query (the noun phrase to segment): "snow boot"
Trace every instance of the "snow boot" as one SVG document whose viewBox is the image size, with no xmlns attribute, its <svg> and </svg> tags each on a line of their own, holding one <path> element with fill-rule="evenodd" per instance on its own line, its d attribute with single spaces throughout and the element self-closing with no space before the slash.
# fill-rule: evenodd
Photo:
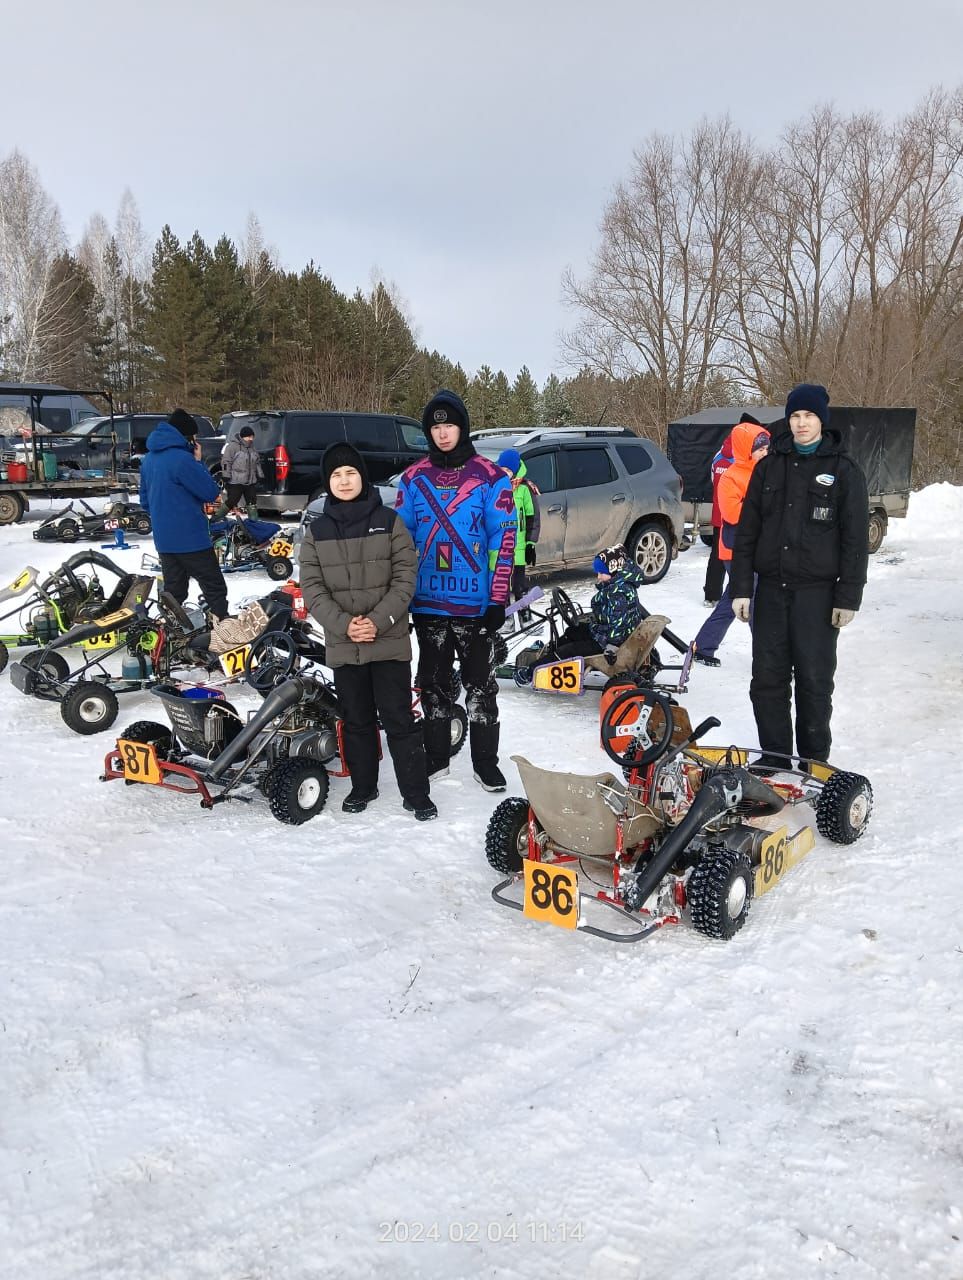
<svg viewBox="0 0 963 1280">
<path fill-rule="evenodd" d="M 422 728 L 428 776 L 430 782 L 448 776 L 451 744 L 451 719 L 445 719 L 425 719 L 422 723 Z"/>
<path fill-rule="evenodd" d="M 363 812 L 370 803 L 379 797 L 377 788 L 372 792 L 364 793 L 353 788 L 342 803 L 342 811 L 351 814 Z"/>
<path fill-rule="evenodd" d="M 506 790 L 506 781 L 498 766 L 498 748 L 500 725 L 496 722 L 492 724 L 470 721 L 469 726 L 470 749 L 475 779 L 486 791 L 498 792 Z"/>
</svg>

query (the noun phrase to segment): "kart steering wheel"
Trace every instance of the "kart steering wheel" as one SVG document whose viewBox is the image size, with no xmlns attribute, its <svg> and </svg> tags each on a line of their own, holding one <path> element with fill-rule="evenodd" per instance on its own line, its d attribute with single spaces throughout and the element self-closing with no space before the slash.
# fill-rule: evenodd
<svg viewBox="0 0 963 1280">
<path fill-rule="evenodd" d="M 646 686 L 634 686 L 615 697 L 603 716 L 600 729 L 602 747 L 612 761 L 626 769 L 642 768 L 652 763 L 666 753 L 670 747 L 674 728 L 674 720 L 671 701 L 666 695 Z"/>
<path fill-rule="evenodd" d="M 560 588 L 553 588 L 551 596 L 552 606 L 556 609 L 566 626 L 576 626 L 580 623 L 582 615 L 577 607 L 566 592 Z"/>
<path fill-rule="evenodd" d="M 263 695 L 288 678 L 297 664 L 298 652 L 292 636 L 285 632 L 264 632 L 251 643 L 244 667 L 244 676 L 249 685 Z"/>
</svg>

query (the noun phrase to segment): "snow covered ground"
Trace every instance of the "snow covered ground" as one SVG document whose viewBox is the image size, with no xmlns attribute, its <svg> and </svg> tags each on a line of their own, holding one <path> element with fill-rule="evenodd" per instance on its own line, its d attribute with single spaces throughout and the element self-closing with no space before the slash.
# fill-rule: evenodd
<svg viewBox="0 0 963 1280">
<path fill-rule="evenodd" d="M 494 798 L 472 783 L 467 750 L 434 792 L 442 820 L 422 828 L 404 814 L 389 769 L 376 806 L 360 817 L 340 814 L 346 783 L 334 780 L 328 810 L 300 829 L 280 826 L 261 802 L 202 811 L 193 800 L 97 780 L 112 735 L 75 737 L 53 707 L 24 697 L 0 676 L 3 883 L 0 911 L 0 1275 L 18 1280 L 286 1280 L 381 1277 L 784 1278 L 963 1277 L 961 766 L 963 573 L 958 556 L 963 490 L 940 485 L 917 495 L 872 562 L 863 611 L 840 636 L 833 760 L 870 776 L 877 803 L 869 833 L 849 848 L 822 841 L 778 890 L 755 903 L 747 927 L 728 945 L 669 927 L 633 949 L 537 925 L 494 906 L 482 839 Z M 597 694 L 570 701 L 503 686 L 503 759 L 517 751 L 544 765 L 594 772 L 607 765 L 597 743 Z M 733 625 L 716 671 L 695 667 L 686 701 L 692 720 L 719 715 L 718 741 L 752 742 L 748 629 Z M 701 624 L 705 549 L 692 548 L 644 598 L 686 638 Z M 9 582 L 26 562 L 52 569 L 65 549 L 31 541 L 32 523 L 0 529 L 0 582 Z M 147 694 L 123 704 L 118 726 L 157 712 Z M 232 599 L 268 584 L 236 574 Z M 562 581 L 580 599 L 592 589 L 585 576 Z"/>
</svg>

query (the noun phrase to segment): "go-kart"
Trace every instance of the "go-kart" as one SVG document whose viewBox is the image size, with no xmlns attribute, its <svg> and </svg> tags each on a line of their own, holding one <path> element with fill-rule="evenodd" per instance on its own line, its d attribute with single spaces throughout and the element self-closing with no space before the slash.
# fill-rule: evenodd
<svg viewBox="0 0 963 1280">
<path fill-rule="evenodd" d="M 119 779 L 156 785 L 184 794 L 199 795 L 202 809 L 231 798 L 252 799 L 254 787 L 266 797 L 273 816 L 283 824 L 300 825 L 319 813 L 325 805 L 329 786 L 328 762 L 343 755 L 340 707 L 335 689 L 320 672 L 304 673 L 281 681 L 267 692 L 262 705 L 247 722 L 216 688 L 159 686 L 152 691 L 163 702 L 170 726 L 141 720 L 127 727 L 106 757 L 102 780 Z M 453 755 L 464 742 L 463 724 L 456 745 L 453 719 Z M 329 775 L 342 778 L 349 776 L 344 766 Z"/>
<path fill-rule="evenodd" d="M 758 749 L 699 746 L 700 738 L 721 723 L 712 716 L 692 730 L 685 710 L 652 687 L 632 685 L 614 694 L 602 710 L 601 737 L 606 754 L 620 767 L 622 778 L 608 772 L 591 777 L 542 769 L 514 755 L 527 797 L 505 799 L 493 812 L 486 833 L 486 857 L 493 868 L 507 877 L 491 891 L 495 901 L 539 920 L 619 942 L 637 942 L 664 925 L 687 921 L 704 936 L 728 940 L 744 926 L 753 899 L 771 890 L 815 845 L 812 826 L 791 823 L 797 806 L 811 805 L 819 834 L 836 843 L 850 844 L 864 835 L 872 810 L 873 791 L 866 777 L 829 766 L 787 757 L 788 768 L 774 769 Z M 619 919 L 620 928 L 603 928 L 584 920 L 582 908 L 592 902 Z M 594 893 L 581 890 L 581 878 L 593 885 Z M 508 892 L 521 885 L 521 901 Z M 610 883 L 593 878 L 601 872 Z"/>
<path fill-rule="evenodd" d="M 241 572 L 264 568 L 272 580 L 283 581 L 293 574 L 293 543 L 278 524 L 251 518 L 228 517 L 210 522 L 210 530 L 215 551 L 224 573 Z"/>
<path fill-rule="evenodd" d="M 76 623 L 94 620 L 117 609 L 134 581 L 134 577 L 97 551 L 82 551 L 68 558 L 58 569 L 41 581 L 37 568 L 28 565 L 8 587 L 0 589 L 0 606 L 11 600 L 14 607 L 0 615 L 0 630 L 9 619 L 17 617 L 18 629 L 0 635 L 0 672 L 7 666 L 10 648 L 45 646 L 63 635 Z M 114 583 L 108 592 L 98 574 L 98 570 L 113 576 Z M 38 655 L 30 654 L 23 661 L 28 666 L 35 665 Z"/>
<path fill-rule="evenodd" d="M 632 633 L 619 647 L 611 663 L 602 653 L 569 657 L 565 651 L 565 640 L 572 632 L 583 628 L 592 615 L 576 604 L 562 588 L 553 589 L 546 608 L 538 603 L 543 594 L 537 586 L 505 613 L 524 620 L 509 636 L 498 635 L 503 649 L 496 656 L 496 676 L 539 691 L 578 695 L 590 688 L 605 689 L 614 679 L 630 674 L 640 682 L 678 693 L 685 692 L 694 649 L 668 629 L 668 617 L 650 613 L 640 605 L 642 620 Z M 681 655 L 681 663 L 665 664 L 654 645 L 661 638 Z"/>
<path fill-rule="evenodd" d="M 74 499 L 64 508 L 47 516 L 33 532 L 33 536 L 36 540 L 71 542 L 111 535 L 118 529 L 148 536 L 152 531 L 152 523 L 149 513 L 138 505 L 119 501 L 110 503 L 103 513 L 97 513 L 84 499 Z"/>
</svg>

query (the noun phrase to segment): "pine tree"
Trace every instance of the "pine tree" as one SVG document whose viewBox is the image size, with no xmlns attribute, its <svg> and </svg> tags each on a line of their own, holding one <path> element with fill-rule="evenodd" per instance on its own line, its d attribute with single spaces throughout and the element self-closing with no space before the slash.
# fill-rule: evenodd
<svg viewBox="0 0 963 1280">
<path fill-rule="evenodd" d="M 204 273 L 204 290 L 208 305 L 217 325 L 216 359 L 218 372 L 214 393 L 214 407 L 218 413 L 255 404 L 260 387 L 264 363 L 256 302 L 247 276 L 240 263 L 233 243 L 225 236 L 221 236 L 214 248 Z"/>
<path fill-rule="evenodd" d="M 491 413 L 493 425 L 500 426 L 514 425 L 511 421 L 511 388 L 506 375 L 503 371 L 499 370 L 494 379 L 491 398 Z"/>
<path fill-rule="evenodd" d="M 218 330 L 205 295 L 204 272 L 211 255 L 196 232 L 185 252 L 169 226 L 165 226 L 153 253 L 146 332 L 151 352 L 153 402 L 166 406 L 181 405 L 189 410 L 204 411 L 211 409 L 218 376 Z"/>
<path fill-rule="evenodd" d="M 523 366 L 519 372 L 512 387 L 508 413 L 510 425 L 524 427 L 535 427 L 539 420 L 538 389 L 527 367 Z"/>
<path fill-rule="evenodd" d="M 572 415 L 572 409 L 567 397 L 563 384 L 556 375 L 552 374 L 547 379 L 541 393 L 539 410 L 540 420 L 544 423 L 551 426 L 562 426 L 571 421 Z"/>
</svg>

